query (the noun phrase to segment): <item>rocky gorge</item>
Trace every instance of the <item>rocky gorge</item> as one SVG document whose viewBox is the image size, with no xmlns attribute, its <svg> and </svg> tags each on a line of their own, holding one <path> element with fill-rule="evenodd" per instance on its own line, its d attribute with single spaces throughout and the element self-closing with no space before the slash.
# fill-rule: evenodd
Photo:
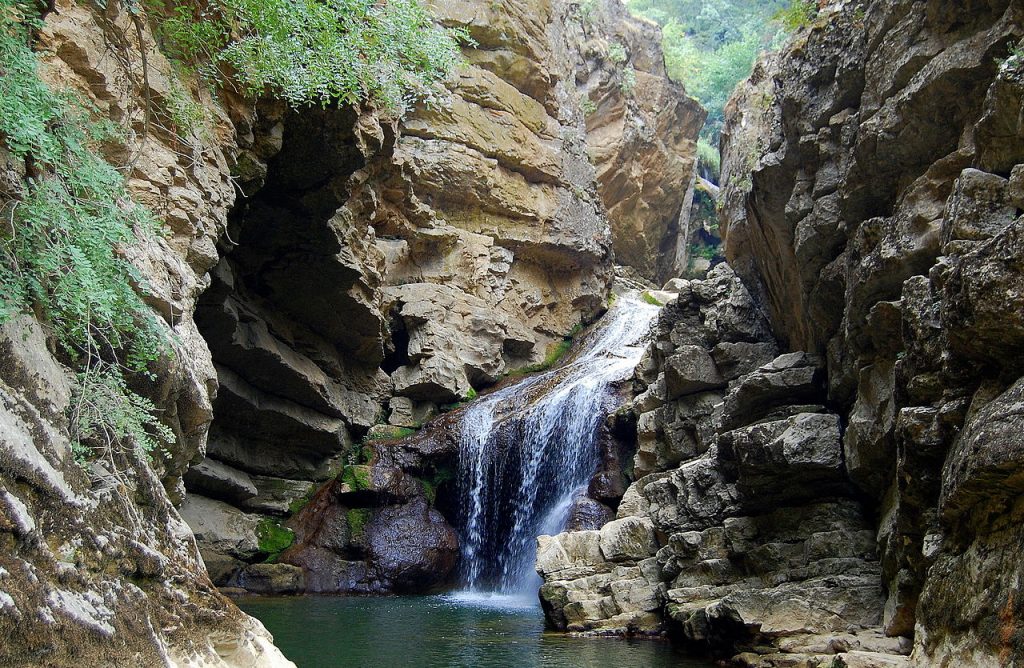
<svg viewBox="0 0 1024 668">
<path fill-rule="evenodd" d="M 1019 419 L 1020 223 L 1021 58 L 1021 3 L 837 2 L 821 9 L 816 20 L 781 52 L 764 58 L 731 100 L 723 140 L 722 225 L 728 264 L 680 287 L 680 297 L 664 311 L 655 344 L 636 375 L 642 391 L 632 403 L 639 438 L 634 481 L 618 508 L 618 519 L 598 531 L 542 536 L 538 555 L 546 612 L 556 627 L 595 633 L 670 633 L 682 642 L 748 666 L 1018 665 L 1021 661 L 1019 581 Z"/>
<path fill-rule="evenodd" d="M 168 233 L 123 251 L 145 279 L 148 302 L 175 343 L 137 384 L 175 437 L 153 460 L 131 450 L 81 466 L 74 461 L 68 429 L 72 379 L 41 317 L 22 315 L 0 329 L 0 663 L 15 665 L 289 665 L 260 623 L 240 612 L 223 592 L 365 594 L 421 592 L 456 584 L 465 541 L 459 482 L 460 435 L 481 391 L 497 393 L 586 345 L 579 328 L 595 323 L 628 286 L 665 305 L 631 380 L 618 381 L 594 440 L 601 452 L 563 531 L 537 539 L 541 605 L 550 627 L 578 634 L 667 635 L 688 651 L 748 666 L 1016 665 L 1021 662 L 1021 389 L 1024 163 L 1024 6 L 1014 0 L 831 2 L 779 52 L 762 57 L 727 109 L 719 206 L 727 262 L 686 281 L 698 134 L 706 112 L 666 75 L 656 26 L 630 16 L 619 0 L 462 0 L 428 3 L 440 24 L 465 29 L 464 61 L 432 99 L 398 121 L 372 108 L 338 104 L 305 108 L 208 89 L 176 68 L 132 7 L 57 0 L 37 33 L 48 83 L 75 90 L 128 132 L 124 143 L 106 148 L 111 162 L 131 156 L 127 190 L 162 220 Z M 2 152 L 0 195 L 17 202 L 31 171 Z M 204 110 L 201 126 L 185 131 L 172 114 L 183 94 Z M 506 448 L 524 439 L 510 431 L 487 447 Z"/>
</svg>

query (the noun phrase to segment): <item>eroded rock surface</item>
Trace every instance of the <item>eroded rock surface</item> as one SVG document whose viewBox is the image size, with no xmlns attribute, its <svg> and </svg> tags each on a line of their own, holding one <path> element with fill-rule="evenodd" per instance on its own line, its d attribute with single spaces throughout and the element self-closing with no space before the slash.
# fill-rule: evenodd
<svg viewBox="0 0 1024 668">
<path fill-rule="evenodd" d="M 1024 63 L 1009 51 L 1021 38 L 1024 9 L 1018 1 L 989 3 L 837 2 L 789 47 L 762 62 L 732 101 L 724 139 L 724 225 L 727 256 L 758 302 L 764 305 L 783 348 L 823 356 L 828 391 L 824 403 L 841 416 L 843 466 L 875 518 L 884 602 L 880 625 L 887 636 L 914 638 L 914 665 L 1013 665 L 1023 661 L 1017 584 L 1020 568 L 1011 555 L 1019 550 L 1020 493 L 1019 410 L 1022 258 L 1019 178 L 1024 154 L 1020 140 Z"/>
<path fill-rule="evenodd" d="M 587 147 L 597 169 L 598 191 L 608 213 L 616 262 L 634 269 L 647 278 L 660 283 L 687 270 L 687 246 L 692 234 L 689 220 L 696 170 L 696 138 L 707 113 L 666 75 L 658 26 L 632 16 L 618 0 L 601 0 L 585 6 L 580 3 L 581 33 L 576 36 L 583 61 L 577 64 L 576 81 L 586 119 Z"/>
<path fill-rule="evenodd" d="M 886 641 L 880 628 L 882 614 L 881 571 L 871 519 L 843 469 L 840 418 L 825 407 L 826 391 L 821 359 L 801 353 L 779 354 L 766 319 L 740 280 L 727 265 L 719 265 L 702 281 L 673 282 L 680 296 L 665 307 L 656 337 L 636 375 L 642 391 L 634 401 L 639 441 L 633 469 L 636 479 L 619 503 L 618 519 L 596 532 L 567 533 L 540 539 L 537 567 L 546 580 L 540 594 L 550 625 L 576 632 L 628 634 L 670 634 L 698 651 L 736 656 L 745 652 L 795 654 L 786 660 L 810 660 L 860 649 L 897 653 L 909 648 L 909 641 Z"/>
<path fill-rule="evenodd" d="M 68 87 L 106 116 L 126 125 L 125 143 L 105 146 L 120 166 L 134 155 L 127 189 L 166 221 L 168 234 L 124 251 L 150 285 L 148 301 L 173 339 L 174 353 L 154 364 L 155 379 L 138 388 L 161 406 L 161 420 L 174 432 L 175 441 L 151 461 L 131 444 L 116 445 L 83 468 L 73 459 L 68 433 L 72 375 L 52 354 L 46 331 L 28 316 L 8 322 L 0 331 L 0 638 L 0 664 L 18 666 L 112 665 L 290 666 L 261 624 L 243 614 L 212 586 L 192 532 L 174 506 L 185 496 L 181 478 L 190 461 L 204 454 L 217 380 L 208 349 L 192 317 L 198 295 L 210 284 L 206 273 L 217 263 L 216 241 L 222 233 L 235 195 L 229 172 L 237 150 L 228 112 L 244 116 L 247 106 L 214 102 L 200 89 L 208 136 L 178 135 L 167 125 L 168 99 L 190 84 L 177 79 L 149 31 L 143 29 L 140 42 L 128 12 L 114 2 L 101 10 L 70 2 L 57 2 L 38 35 L 46 63 L 41 75 L 55 87 Z M 13 165 L 4 153 L 0 194 L 6 204 L 23 189 L 24 166 Z M 246 479 L 224 470 L 206 470 L 204 480 L 219 479 L 226 494 L 237 500 L 254 491 Z M 150 95 L 144 95 L 140 76 L 131 63 L 110 54 L 118 49 L 147 54 Z M 142 100 L 147 97 L 164 122 L 146 123 Z M 246 535 L 244 523 L 231 525 Z"/>
</svg>

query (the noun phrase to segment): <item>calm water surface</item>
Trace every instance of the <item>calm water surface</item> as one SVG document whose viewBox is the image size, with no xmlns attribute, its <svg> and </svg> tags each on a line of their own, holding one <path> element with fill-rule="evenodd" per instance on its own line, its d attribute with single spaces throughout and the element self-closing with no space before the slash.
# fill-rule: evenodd
<svg viewBox="0 0 1024 668">
<path fill-rule="evenodd" d="M 674 651 L 667 642 L 652 640 L 627 640 L 608 638 L 575 638 L 544 632 L 542 612 L 535 602 L 512 598 L 452 595 L 420 597 L 291 597 L 244 598 L 236 601 L 242 609 L 261 620 L 273 635 L 278 646 L 300 668 L 389 667 L 442 668 L 453 667 L 496 668 L 519 667 L 641 668 L 708 668 L 712 663 L 688 658 Z"/>
</svg>

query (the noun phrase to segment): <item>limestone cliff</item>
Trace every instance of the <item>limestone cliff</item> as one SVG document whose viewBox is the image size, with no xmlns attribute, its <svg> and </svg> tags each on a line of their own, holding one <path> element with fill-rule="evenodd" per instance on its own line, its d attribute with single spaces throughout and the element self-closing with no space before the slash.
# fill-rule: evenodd
<svg viewBox="0 0 1024 668">
<path fill-rule="evenodd" d="M 727 172 L 725 217 L 727 252 L 736 269 L 770 311 L 774 328 L 787 348 L 825 355 L 829 401 L 844 418 L 844 466 L 879 518 L 877 535 L 886 598 L 883 625 L 888 634 L 914 636 L 916 663 L 1006 664 L 1022 660 L 1016 584 L 1021 567 L 1011 555 L 1021 539 L 1019 524 L 1020 425 L 1014 407 L 1019 404 L 1021 332 L 1021 161 L 1022 60 L 1010 52 L 1023 36 L 1024 5 L 1018 2 L 956 3 L 847 3 L 830 13 L 778 57 L 764 63 L 736 97 L 723 148 Z"/>
<path fill-rule="evenodd" d="M 71 374 L 54 356 L 45 328 L 28 316 L 7 323 L 0 334 L 0 635 L 0 663 L 7 665 L 209 665 L 262 666 L 289 665 L 260 624 L 243 614 L 211 585 L 191 532 L 173 505 L 185 495 L 180 478 L 192 459 L 203 454 L 217 382 L 207 347 L 192 317 L 198 295 L 210 284 L 205 274 L 218 262 L 215 242 L 223 232 L 227 213 L 235 198 L 229 167 L 234 155 L 234 130 L 223 107 L 206 98 L 205 137 L 183 132 L 169 121 L 169 99 L 188 94 L 188 83 L 177 80 L 147 30 L 139 37 L 129 15 L 112 3 L 102 12 L 69 2 L 58 2 L 38 35 L 46 56 L 44 76 L 56 89 L 69 88 L 125 127 L 126 143 L 107 147 L 113 161 L 131 163 L 128 184 L 134 196 L 166 220 L 168 235 L 127 250 L 150 284 L 150 302 L 173 337 L 174 354 L 155 365 L 155 380 L 139 388 L 163 407 L 162 418 L 177 438 L 153 464 L 133 448 L 116 449 L 83 469 L 73 459 L 68 432 Z M 2 186 L 4 207 L 24 189 L 25 167 L 3 155 Z M 143 49 L 146 55 L 146 73 L 140 68 Z M 149 95 L 143 95 L 143 79 L 148 80 Z"/>
<path fill-rule="evenodd" d="M 779 53 L 762 60 L 731 101 L 723 141 L 723 230 L 729 264 L 688 285 L 666 310 L 649 362 L 638 374 L 636 480 L 618 509 L 642 550 L 607 550 L 606 544 L 628 528 L 610 525 L 594 536 L 571 533 L 543 540 L 537 563 L 547 581 L 542 592 L 553 624 L 573 629 L 672 633 L 685 642 L 749 665 L 1015 665 L 1023 661 L 1017 583 L 1020 577 L 1020 384 L 1022 247 L 1021 144 L 1023 6 L 1017 1 L 984 2 L 832 2 Z"/>
<path fill-rule="evenodd" d="M 655 190 L 670 212 L 651 211 L 641 223 L 647 252 L 672 243 L 672 229 L 691 180 L 693 138 L 702 112 L 664 77 L 659 53 L 644 43 L 652 28 L 615 23 L 625 15 L 618 1 L 601 4 L 600 23 L 584 22 L 579 5 L 558 0 L 436 3 L 439 21 L 465 27 L 474 40 L 463 66 L 432 99 L 396 123 L 371 110 L 334 106 L 296 110 L 270 99 L 244 100 L 228 89 L 214 96 L 165 60 L 148 25 L 114 2 L 100 8 L 59 0 L 38 34 L 53 88 L 74 90 L 127 132 L 122 143 L 105 147 L 112 163 L 129 166 L 129 193 L 167 223 L 167 235 L 125 251 L 148 284 L 148 301 L 173 335 L 174 349 L 136 389 L 155 401 L 176 438 L 152 464 L 131 453 L 81 469 L 69 453 L 67 373 L 47 341 L 46 325 L 27 317 L 3 329 L 0 491 L 0 586 L 2 663 L 68 663 L 269 665 L 285 663 L 263 629 L 218 593 L 209 580 L 261 590 L 380 590 L 421 587 L 446 576 L 457 549 L 449 526 L 433 505 L 451 450 L 425 445 L 430 433 L 378 456 L 358 445 L 421 426 L 446 405 L 493 383 L 511 369 L 539 362 L 568 331 L 604 311 L 612 277 L 612 237 L 606 203 Z M 328 524 L 336 547 L 323 569 L 259 563 L 282 548 L 280 522 L 304 505 L 312 511 L 329 494 L 346 504 L 333 524 L 323 517 L 294 527 L 301 541 Z M 579 47 L 589 39 L 604 49 L 613 37 L 622 44 L 637 87 L 619 86 L 608 62 Z M 4 157 L 2 189 L 5 201 L 19 194 L 27 172 Z M 586 121 L 581 80 L 600 109 Z M 665 163 L 657 177 L 641 177 L 641 163 Z M 425 536 L 419 541 L 394 549 L 396 537 Z M 349 582 L 329 579 L 349 563 Z M 183 123 L 182 109 L 199 117 Z M 318 496 L 313 491 L 342 474 Z"/>
<path fill-rule="evenodd" d="M 608 213 L 616 262 L 633 268 L 646 278 L 660 283 L 687 271 L 687 245 L 692 237 L 690 219 L 696 168 L 696 138 L 707 114 L 683 89 L 668 78 L 660 48 L 661 30 L 655 25 L 630 15 L 620 2 L 581 3 L 581 33 L 576 38 L 583 61 L 577 64 L 576 79 L 586 118 L 587 145 L 597 169 L 599 193 Z"/>
<path fill-rule="evenodd" d="M 368 431 L 377 421 L 412 430 L 438 414 L 438 409 L 496 382 L 510 370 L 540 362 L 565 333 L 604 310 L 610 284 L 615 215 L 611 234 L 603 199 L 611 196 L 599 174 L 614 174 L 619 190 L 658 190 L 668 209 L 679 210 L 691 177 L 693 142 L 703 114 L 664 74 L 660 51 L 646 42 L 655 29 L 628 22 L 618 2 L 600 4 L 603 18 L 583 18 L 577 5 L 563 2 L 472 3 L 438 3 L 434 8 L 440 22 L 466 29 L 475 44 L 465 49 L 466 62 L 432 103 L 416 107 L 401 123 L 385 123 L 371 112 L 342 109 L 290 111 L 264 100 L 242 134 L 241 185 L 248 196 L 233 210 L 211 289 L 202 296 L 196 318 L 210 345 L 221 383 L 206 461 L 189 474 L 190 496 L 182 510 L 194 528 L 213 512 L 220 520 L 204 522 L 199 541 L 217 582 L 253 586 L 244 564 L 266 557 L 255 548 L 260 515 L 283 518 L 302 505 L 319 484 L 372 459 L 354 443 L 390 433 Z M 395 470 L 386 467 L 373 474 L 401 487 L 401 493 L 343 495 L 337 521 L 369 526 L 370 533 L 331 530 L 313 558 L 293 550 L 283 560 L 303 566 L 314 589 L 370 591 L 389 590 L 394 579 L 377 567 L 387 556 L 367 547 L 373 536 L 410 520 L 394 509 L 423 501 L 423 491 L 400 482 Z M 608 46 L 608 30 L 621 25 L 639 70 L 644 92 L 623 89 L 592 58 L 593 38 Z M 431 554 L 452 550 L 444 519 L 416 509 L 420 530 L 438 540 L 420 546 L 426 564 L 452 564 Z M 604 83 L 587 84 L 608 103 L 589 117 L 612 125 L 588 133 L 578 81 L 601 71 Z M 659 244 L 672 237 L 678 211 L 643 222 Z M 430 478 L 451 464 L 451 451 L 407 473 Z M 309 542 L 323 519 L 297 521 L 299 543 Z M 663 165 L 650 174 L 628 161 L 636 159 Z M 612 153 L 592 154 L 595 131 Z M 301 588 L 302 578 L 290 573 L 288 589 Z"/>
</svg>

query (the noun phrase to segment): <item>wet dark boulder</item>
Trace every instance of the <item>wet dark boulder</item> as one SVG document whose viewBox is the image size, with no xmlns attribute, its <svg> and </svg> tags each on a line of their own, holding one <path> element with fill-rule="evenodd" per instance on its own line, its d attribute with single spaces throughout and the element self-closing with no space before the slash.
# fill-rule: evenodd
<svg viewBox="0 0 1024 668">
<path fill-rule="evenodd" d="M 459 543 L 455 532 L 438 511 L 430 507 L 425 498 L 418 496 L 405 505 L 387 506 L 375 511 L 365 530 L 370 563 L 381 581 L 389 583 L 391 590 L 399 592 L 423 591 L 435 586 L 444 583 L 456 564 Z"/>
</svg>

